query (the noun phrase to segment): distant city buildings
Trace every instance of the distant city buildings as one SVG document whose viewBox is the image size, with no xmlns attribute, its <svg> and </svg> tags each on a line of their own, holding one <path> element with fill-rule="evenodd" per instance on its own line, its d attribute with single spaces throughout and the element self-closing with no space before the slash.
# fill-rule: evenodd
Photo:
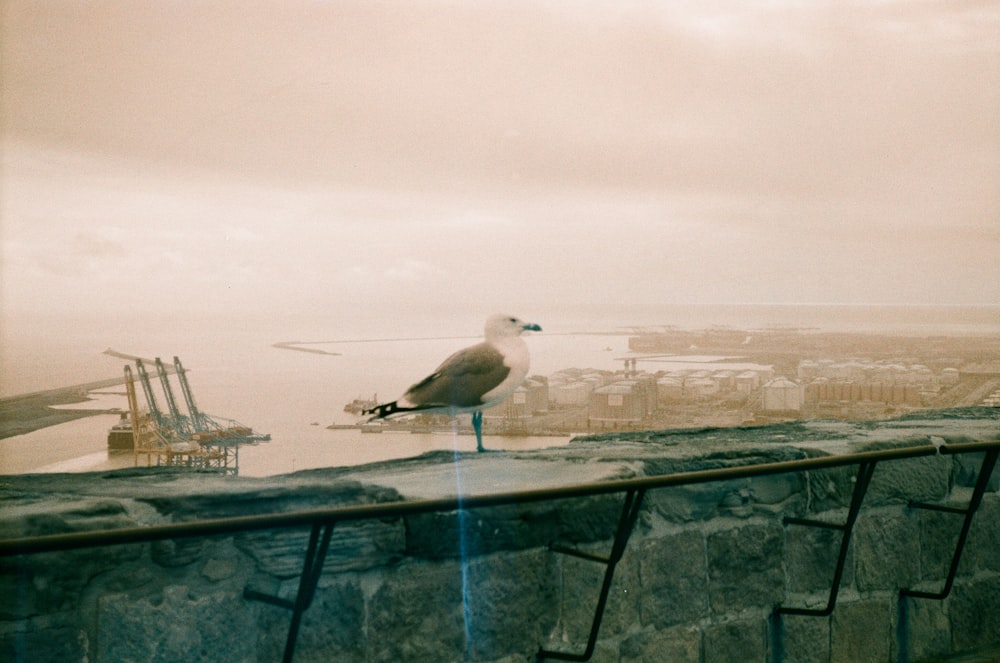
<svg viewBox="0 0 1000 663">
<path fill-rule="evenodd" d="M 938 339 L 920 342 L 878 337 L 827 337 L 783 331 L 771 334 L 713 330 L 702 332 L 674 332 L 630 337 L 631 355 L 621 358 L 621 369 L 566 368 L 548 376 L 532 376 L 507 401 L 483 413 L 494 432 L 534 434 L 725 425 L 809 418 L 857 419 L 880 418 L 923 407 L 951 407 L 973 405 L 1000 405 L 1000 364 L 993 350 L 947 344 Z M 834 346 L 833 355 L 893 357 L 889 359 L 836 359 L 820 357 Z M 850 355 L 843 351 L 849 342 Z"/>
<path fill-rule="evenodd" d="M 847 402 L 868 402 L 919 407 L 928 403 L 940 392 L 942 385 L 953 385 L 959 381 L 959 372 L 953 368 L 947 368 L 937 374 L 922 364 L 908 364 L 856 360 L 844 362 L 802 360 L 798 367 L 798 377 L 805 385 L 805 398 L 807 403 L 819 403 L 828 401 Z"/>
</svg>

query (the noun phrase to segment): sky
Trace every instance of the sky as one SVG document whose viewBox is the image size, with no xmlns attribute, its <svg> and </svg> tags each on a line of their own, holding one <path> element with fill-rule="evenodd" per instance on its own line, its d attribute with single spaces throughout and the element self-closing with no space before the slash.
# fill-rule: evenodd
<svg viewBox="0 0 1000 663">
<path fill-rule="evenodd" d="M 0 217 L 2 319 L 8 328 L 30 318 L 224 316 L 361 317 L 398 323 L 408 315 L 505 310 L 533 320 L 579 307 L 781 303 L 1000 305 L 1000 3 L 950 0 L 814 1 L 682 0 L 603 2 L 417 0 L 86 2 L 5 1 L 0 30 L 2 153 Z"/>
</svg>

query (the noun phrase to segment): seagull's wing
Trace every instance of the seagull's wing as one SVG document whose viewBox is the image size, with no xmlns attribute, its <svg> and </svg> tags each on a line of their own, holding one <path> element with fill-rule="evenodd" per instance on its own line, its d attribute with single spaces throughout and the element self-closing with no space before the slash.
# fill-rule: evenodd
<svg viewBox="0 0 1000 663">
<path fill-rule="evenodd" d="M 441 406 L 464 407 L 473 407 L 483 403 L 481 397 L 501 383 L 509 375 L 510 369 L 504 362 L 504 356 L 493 346 L 484 342 L 459 351 L 449 357 L 428 377 L 410 387 L 403 399 L 416 406 L 427 407 Z"/>
</svg>

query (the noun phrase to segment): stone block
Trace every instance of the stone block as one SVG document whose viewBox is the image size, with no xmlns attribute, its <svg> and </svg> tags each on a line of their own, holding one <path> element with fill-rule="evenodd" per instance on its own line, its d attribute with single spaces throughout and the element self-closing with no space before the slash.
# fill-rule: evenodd
<svg viewBox="0 0 1000 663">
<path fill-rule="evenodd" d="M 695 621 L 708 616 L 708 582 L 704 539 L 700 531 L 686 531 L 670 536 L 644 541 L 639 545 L 640 603 L 640 617 L 642 625 L 659 629 Z"/>
<path fill-rule="evenodd" d="M 776 660 L 800 663 L 828 663 L 830 659 L 830 618 L 792 615 L 782 615 L 780 621 L 780 632 L 776 635 L 778 639 L 774 647 L 782 652 L 782 656 Z"/>
<path fill-rule="evenodd" d="M 919 546 L 920 580 L 941 581 L 946 577 L 954 554 L 964 517 L 959 515 L 921 509 L 915 509 L 910 512 L 916 516 L 920 533 Z M 965 555 L 972 550 L 967 548 Z"/>
<path fill-rule="evenodd" d="M 755 504 L 774 507 L 779 505 L 786 509 L 794 508 L 794 504 L 790 503 L 792 500 L 805 502 L 807 496 L 805 479 L 803 473 L 787 473 L 783 474 L 755 477 L 749 480 L 749 489 Z"/>
<path fill-rule="evenodd" d="M 808 502 L 810 511 L 817 513 L 836 509 L 847 508 L 851 502 L 857 475 L 857 467 L 850 466 L 832 468 L 808 472 L 807 484 L 809 493 L 809 498 Z"/>
<path fill-rule="evenodd" d="M 507 551 L 546 547 L 552 542 L 575 543 L 601 541 L 614 535 L 623 504 L 622 495 L 601 495 L 587 498 L 486 508 L 469 511 L 424 514 L 408 517 L 406 527 L 406 553 L 411 556 L 430 559 L 451 559 Z"/>
<path fill-rule="evenodd" d="M 893 633 L 891 609 L 887 600 L 868 600 L 853 602 L 839 602 L 831 617 L 831 663 L 856 663 L 860 661 L 890 661 Z"/>
<path fill-rule="evenodd" d="M 979 571 L 1000 572 L 1000 505 L 1000 496 L 994 493 L 985 495 L 979 509 L 973 518 L 966 547 L 959 569 L 960 574 L 972 573 Z M 956 520 L 961 521 L 961 516 L 952 516 Z M 1000 467 L 994 472 L 1000 475 Z"/>
<path fill-rule="evenodd" d="M 697 627 L 676 627 L 657 631 L 643 631 L 630 636 L 622 641 L 620 651 L 620 663 L 662 663 L 668 661 L 672 663 L 701 663 L 702 633 Z M 738 658 L 734 659 L 716 659 L 719 660 L 744 660 Z"/>
<path fill-rule="evenodd" d="M 770 513 L 794 499 L 804 503 L 806 496 L 803 476 L 799 472 L 727 481 L 678 486 L 654 491 L 646 497 L 650 509 L 669 522 L 684 523 L 726 516 L 744 518 L 763 512 Z"/>
<path fill-rule="evenodd" d="M 919 599 L 905 599 L 900 602 L 898 635 L 896 645 L 900 652 L 899 661 L 924 661 L 945 658 L 951 651 L 951 636 L 950 625 L 945 605 L 942 601 Z"/>
<path fill-rule="evenodd" d="M 28 500 L 23 503 L 14 502 L 5 505 L 4 513 L 0 519 L 0 538 L 9 539 L 105 529 L 111 529 L 136 526 L 136 522 L 130 517 L 124 505 L 117 500 L 75 496 L 72 500 L 65 502 L 51 502 Z"/>
<path fill-rule="evenodd" d="M 648 508 L 669 523 L 685 523 L 713 518 L 719 515 L 720 506 L 730 494 L 737 494 L 745 482 L 721 482 L 676 486 L 652 491 L 645 499 Z"/>
<path fill-rule="evenodd" d="M 101 548 L 92 548 L 62 552 L 38 554 L 23 558 L 23 565 L 7 560 L 0 560 L 0 595 L 9 598 L 0 602 L 0 619 L 14 619 L 76 609 L 80 593 L 97 577 L 116 570 L 141 557 L 144 546 L 139 544 Z"/>
<path fill-rule="evenodd" d="M 704 633 L 704 657 L 706 661 L 739 661 L 743 663 L 767 663 L 767 643 L 768 631 L 766 618 L 727 622 L 706 627 Z"/>
<path fill-rule="evenodd" d="M 219 582 L 232 577 L 238 573 L 237 561 L 231 557 L 227 558 L 217 558 L 213 557 L 208 559 L 202 567 L 200 572 L 201 576 L 211 582 Z"/>
<path fill-rule="evenodd" d="M 785 582 L 783 564 L 784 538 L 781 526 L 775 523 L 753 524 L 712 533 L 707 538 L 707 552 L 710 602 L 712 610 L 718 615 L 755 606 L 770 607 L 782 602 Z"/>
<path fill-rule="evenodd" d="M 842 532 L 830 529 L 790 524 L 785 527 L 787 590 L 794 593 L 828 593 L 831 587 L 843 537 Z M 852 547 L 849 547 L 841 586 L 849 586 L 853 581 L 852 558 Z"/>
<path fill-rule="evenodd" d="M 309 610 L 304 613 L 296 644 L 295 661 L 365 661 L 368 634 L 365 633 L 365 603 L 363 591 L 353 575 L 338 577 L 337 582 L 319 587 Z M 292 615 L 290 611 L 261 606 L 261 610 L 268 610 L 277 614 L 277 628 L 269 629 L 268 636 L 256 647 L 261 654 L 257 660 L 281 660 L 285 645 L 287 631 Z"/>
<path fill-rule="evenodd" d="M 866 506 L 871 507 L 889 504 L 904 504 L 910 501 L 934 502 L 943 499 L 948 493 L 950 489 L 951 459 L 939 456 L 926 456 L 895 461 L 878 463 L 865 498 Z"/>
<path fill-rule="evenodd" d="M 0 661 L 18 662 L 45 661 L 88 661 L 88 637 L 86 632 L 71 623 L 64 614 L 53 618 L 48 616 L 26 620 L 16 625 L 4 624 L 0 630 Z"/>
<path fill-rule="evenodd" d="M 559 635 L 564 642 L 575 643 L 586 643 L 593 621 L 596 607 L 607 566 L 602 564 L 553 552 L 561 580 L 560 613 Z M 639 548 L 629 547 L 616 568 L 599 635 L 603 638 L 622 634 L 639 621 L 640 582 L 639 577 Z M 610 553 L 611 542 L 579 547 L 582 551 L 606 557 Z"/>
<path fill-rule="evenodd" d="M 252 663 L 257 660 L 256 638 L 246 636 L 257 632 L 254 616 L 246 601 L 238 594 L 224 592 L 196 595 L 186 586 L 176 585 L 165 588 L 162 594 L 150 597 L 134 598 L 126 594 L 112 594 L 101 597 L 98 602 L 97 661 L 142 661 L 152 663 L 170 663 L 176 661 L 202 661 L 206 663 L 221 660 Z"/>
<path fill-rule="evenodd" d="M 956 583 L 948 600 L 948 613 L 951 623 L 953 651 L 958 652 L 972 651 L 989 647 L 1000 648 L 1000 577 L 991 576 L 980 580 Z"/>
<path fill-rule="evenodd" d="M 470 559 L 464 571 L 468 645 L 473 660 L 487 660 L 500 657 L 513 651 L 533 652 L 546 635 L 555 627 L 557 598 L 552 556 L 546 551 L 536 550 L 524 552 L 499 554 Z"/>
<path fill-rule="evenodd" d="M 333 573 L 352 570 L 363 570 L 388 564 L 402 557 L 404 553 L 405 537 L 401 521 L 362 521 L 335 525 L 324 565 L 324 573 Z M 309 530 L 296 530 L 284 529 L 249 532 L 233 537 L 235 546 L 251 558 L 261 572 L 280 578 L 294 577 L 301 573 L 310 535 Z"/>
<path fill-rule="evenodd" d="M 918 528 L 915 521 L 898 512 L 872 512 L 858 519 L 852 541 L 854 550 L 855 582 L 859 591 L 887 590 L 892 591 L 915 584 L 919 578 Z"/>
<path fill-rule="evenodd" d="M 968 453 L 953 455 L 952 479 L 955 486 L 964 487 L 973 487 L 976 483 L 982 468 L 985 453 Z M 996 493 L 1000 488 L 1000 470 L 995 467 L 987 485 L 987 492 Z"/>
<path fill-rule="evenodd" d="M 185 566 L 194 562 L 200 558 L 205 545 L 205 539 L 182 538 L 184 539 L 170 539 L 151 542 L 150 547 L 150 555 L 154 563 L 167 568 L 175 568 Z"/>
<path fill-rule="evenodd" d="M 368 625 L 366 631 L 369 650 L 365 660 L 375 663 L 394 663 L 398 661 L 457 661 L 467 659 L 467 634 L 465 595 L 463 585 L 463 572 L 460 563 L 450 562 L 412 562 L 378 573 L 383 581 L 368 601 Z"/>
</svg>

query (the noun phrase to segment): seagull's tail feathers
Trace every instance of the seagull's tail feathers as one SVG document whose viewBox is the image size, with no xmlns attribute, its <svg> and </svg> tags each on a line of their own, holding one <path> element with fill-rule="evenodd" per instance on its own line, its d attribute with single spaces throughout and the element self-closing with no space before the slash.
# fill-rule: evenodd
<svg viewBox="0 0 1000 663">
<path fill-rule="evenodd" d="M 427 406 L 400 406 L 397 401 L 381 404 L 361 411 L 363 415 L 371 415 L 369 421 L 377 419 L 384 419 L 394 415 L 429 409 Z"/>
</svg>

